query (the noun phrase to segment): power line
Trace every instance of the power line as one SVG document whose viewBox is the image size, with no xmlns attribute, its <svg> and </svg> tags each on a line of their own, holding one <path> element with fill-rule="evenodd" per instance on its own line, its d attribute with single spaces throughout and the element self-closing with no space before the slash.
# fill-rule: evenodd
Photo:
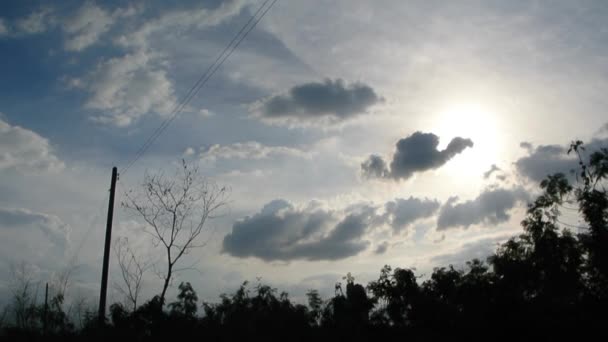
<svg viewBox="0 0 608 342">
<path fill-rule="evenodd" d="M 177 116 L 188 104 L 192 99 L 230 56 L 241 43 L 278 0 L 265 0 L 262 4 L 239 31 L 211 65 L 206 70 L 178 104 L 174 108 L 170 113 L 170 116 L 162 122 L 160 126 L 153 132 L 135 154 L 135 156 L 128 162 L 126 167 L 121 170 L 120 174 L 123 175 L 143 156 L 155 141 L 172 122 Z M 266 5 L 270 2 L 270 5 Z"/>
<path fill-rule="evenodd" d="M 588 229 L 588 227 L 576 225 L 568 223 L 561 221 L 558 219 L 556 219 L 557 222 L 561 224 L 572 228 L 576 228 L 580 230 L 580 229 L 584 230 Z"/>
<path fill-rule="evenodd" d="M 569 207 L 562 204 L 558 204 L 560 203 L 556 204 L 561 208 L 564 209 L 578 212 L 579 211 L 581 210 L 579 208 Z"/>
<path fill-rule="evenodd" d="M 109 189 L 105 194 L 100 204 L 100 205 L 96 211 L 97 214 L 93 217 L 93 220 L 89 224 L 88 228 L 78 244 L 73 254 L 70 258 L 70 263 L 74 263 L 79 257 L 81 251 L 88 239 L 93 229 L 98 228 L 99 221 L 104 215 L 104 211 L 106 208 L 109 195 Z"/>
<path fill-rule="evenodd" d="M 189 101 L 195 90 L 209 73 L 214 65 L 219 62 L 221 58 L 244 31 L 247 26 L 249 26 L 254 19 L 269 0 L 266 0 L 250 18 L 246 23 L 233 38 L 230 42 L 218 56 L 215 60 L 200 77 L 181 100 L 177 104 L 170 113 L 171 117 L 177 114 L 180 109 L 182 103 Z M 148 138 L 136 153 L 135 157 L 122 173 L 124 173 L 140 156 L 143 152 L 156 138 L 161 132 L 170 120 L 168 117 Z"/>
</svg>

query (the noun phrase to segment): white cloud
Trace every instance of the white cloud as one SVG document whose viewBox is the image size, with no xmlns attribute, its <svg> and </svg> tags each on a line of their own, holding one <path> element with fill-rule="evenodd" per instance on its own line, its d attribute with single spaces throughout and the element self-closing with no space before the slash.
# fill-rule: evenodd
<svg viewBox="0 0 608 342">
<path fill-rule="evenodd" d="M 173 85 L 167 76 L 166 71 L 160 67 L 156 61 L 158 57 L 141 50 L 119 57 L 113 58 L 99 64 L 93 72 L 85 78 L 86 88 L 92 95 L 85 106 L 95 109 L 108 113 L 94 117 L 94 120 L 103 123 L 108 123 L 123 127 L 131 124 L 142 115 L 152 112 L 161 115 L 166 115 L 171 111 L 175 104 Z"/>
<path fill-rule="evenodd" d="M 225 1 L 216 9 L 211 10 L 204 8 L 193 10 L 182 10 L 169 12 L 158 18 L 147 22 L 139 30 L 120 36 L 117 40 L 118 43 L 126 47 L 146 47 L 150 45 L 150 37 L 168 33 L 174 34 L 188 28 L 201 29 L 207 27 L 212 27 L 239 13 L 244 4 L 244 1 L 238 0 Z"/>
<path fill-rule="evenodd" d="M 6 169 L 29 170 L 49 170 L 53 171 L 62 169 L 65 165 L 55 155 L 49 141 L 32 131 L 17 126 L 13 126 L 0 119 L 0 170 Z"/>
<path fill-rule="evenodd" d="M 207 118 L 211 117 L 215 115 L 216 114 L 207 109 L 202 109 L 199 111 L 199 115 L 203 118 Z"/>
<path fill-rule="evenodd" d="M 0 18 L 0 36 L 3 36 L 8 35 L 9 31 L 3 19 Z"/>
<path fill-rule="evenodd" d="M 48 237 L 50 241 L 59 247 L 65 249 L 69 239 L 69 226 L 56 216 L 35 212 L 22 208 L 0 208 L 0 227 L 5 230 L 10 229 L 24 229 L 20 227 L 26 226 L 30 228 L 36 227 Z"/>
<path fill-rule="evenodd" d="M 165 35 L 174 35 L 188 29 L 199 29 L 216 25 L 239 12 L 243 4 L 239 1 L 228 1 L 216 9 L 211 10 L 207 9 L 174 11 L 147 22 L 131 33 L 126 33 L 116 39 L 117 43 L 131 51 L 120 57 L 110 58 L 99 63 L 93 72 L 83 78 L 84 88 L 92 94 L 85 106 L 104 113 L 93 117 L 93 121 L 124 127 L 132 124 L 141 117 L 149 113 L 155 113 L 162 116 L 167 115 L 175 108 L 176 101 L 173 84 L 168 75 L 166 55 L 159 51 L 163 50 L 151 46 L 153 39 Z M 73 25 L 75 32 L 80 32 L 79 45 L 75 39 L 71 46 L 75 50 L 86 47 L 109 29 L 114 17 L 127 15 L 118 11 L 110 16 L 103 10 L 89 3 L 81 12 L 82 19 Z M 126 14 L 131 15 L 133 10 Z"/>
<path fill-rule="evenodd" d="M 256 160 L 265 159 L 275 156 L 289 156 L 305 158 L 310 158 L 311 154 L 299 149 L 283 146 L 268 146 L 255 141 L 250 141 L 242 143 L 236 143 L 228 145 L 222 145 L 216 144 L 211 146 L 206 150 L 201 153 L 201 158 L 211 160 L 222 159 L 252 159 Z"/>
<path fill-rule="evenodd" d="M 69 249 L 70 235 L 71 228 L 57 216 L 36 212 L 23 208 L 6 208 L 0 207 L 0 256 L 3 261 L 22 261 L 38 264 L 44 268 L 57 267 L 57 262 L 65 257 Z"/>
<path fill-rule="evenodd" d="M 92 1 L 87 1 L 74 15 L 66 20 L 63 24 L 63 29 L 68 35 L 67 39 L 65 42 L 65 48 L 70 51 L 81 51 L 93 44 L 98 40 L 101 35 L 108 31 L 115 21 L 115 17 L 102 8 L 98 6 Z"/>
<path fill-rule="evenodd" d="M 195 150 L 191 147 L 187 147 L 189 148 L 186 148 L 184 152 L 183 151 L 182 156 L 186 157 L 191 156 L 195 154 Z"/>
<path fill-rule="evenodd" d="M 20 19 L 16 21 L 16 26 L 18 33 L 29 34 L 36 34 L 45 32 L 50 26 L 54 24 L 54 19 L 51 14 L 51 10 L 47 8 L 43 8 L 33 12 L 25 18 Z"/>
</svg>

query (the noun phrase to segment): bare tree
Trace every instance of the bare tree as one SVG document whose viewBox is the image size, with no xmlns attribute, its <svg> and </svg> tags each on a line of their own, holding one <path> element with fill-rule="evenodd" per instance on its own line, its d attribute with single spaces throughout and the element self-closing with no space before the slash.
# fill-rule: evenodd
<svg viewBox="0 0 608 342">
<path fill-rule="evenodd" d="M 134 311 L 136 310 L 138 298 L 143 284 L 143 275 L 150 266 L 150 263 L 145 261 L 143 258 L 137 256 L 129 244 L 128 237 L 117 238 L 114 247 L 114 251 L 117 258 L 120 270 L 121 271 L 122 285 L 116 283 L 116 288 L 127 300 Z"/>
<path fill-rule="evenodd" d="M 35 281 L 31 266 L 24 262 L 17 264 L 11 264 L 11 290 L 13 294 L 13 301 L 11 307 L 12 315 L 14 318 L 16 327 L 26 330 L 34 328 L 37 324 L 36 315 L 36 302 L 38 295 L 38 291 L 39 283 Z"/>
<path fill-rule="evenodd" d="M 10 307 L 6 306 L 2 309 L 2 313 L 0 313 L 0 331 L 4 328 L 6 319 L 8 315 L 9 309 L 9 308 Z"/>
<path fill-rule="evenodd" d="M 93 312 L 93 309 L 91 308 L 86 296 L 80 294 L 75 298 L 70 306 L 69 312 L 68 316 L 69 316 L 76 326 L 78 330 L 82 330 L 85 326 L 85 323 L 88 317 L 89 313 Z"/>
<path fill-rule="evenodd" d="M 160 296 L 160 301 L 164 304 L 165 295 L 174 273 L 178 271 L 175 267 L 176 263 L 185 255 L 195 248 L 202 247 L 206 244 L 198 241 L 207 220 L 216 216 L 220 210 L 226 206 L 227 188 L 218 186 L 213 182 L 207 180 L 199 172 L 198 167 L 188 165 L 184 159 L 173 178 L 167 178 L 161 173 L 145 175 L 141 193 L 127 192 L 125 201 L 121 204 L 125 208 L 136 213 L 147 223 L 146 232 L 152 236 L 155 246 L 161 245 L 164 249 L 166 258 L 166 266 L 161 275 L 163 286 Z"/>
</svg>

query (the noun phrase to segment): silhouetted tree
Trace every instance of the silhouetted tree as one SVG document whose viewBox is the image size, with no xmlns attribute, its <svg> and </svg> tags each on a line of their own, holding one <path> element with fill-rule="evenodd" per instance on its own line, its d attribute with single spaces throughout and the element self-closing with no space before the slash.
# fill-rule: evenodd
<svg viewBox="0 0 608 342">
<path fill-rule="evenodd" d="M 368 289 L 373 293 L 375 299 L 381 305 L 372 316 L 375 324 L 380 325 L 409 326 L 412 322 L 413 309 L 419 299 L 420 293 L 420 289 L 413 271 L 409 269 L 402 269 L 398 268 L 393 271 L 389 265 L 385 265 L 382 269 L 378 280 L 372 282 L 368 285 Z"/>
<path fill-rule="evenodd" d="M 310 289 L 306 294 L 308 300 L 308 304 L 310 309 L 310 320 L 312 325 L 318 325 L 320 322 L 322 311 L 323 300 L 320 296 L 318 290 Z"/>
<path fill-rule="evenodd" d="M 191 319 L 195 318 L 197 311 L 197 305 L 198 297 L 196 293 L 189 282 L 184 283 L 182 282 L 179 286 L 179 293 L 177 297 L 178 301 L 169 304 L 171 310 L 171 314 L 179 317 L 187 319 Z"/>
<path fill-rule="evenodd" d="M 120 270 L 122 284 L 116 284 L 116 288 L 125 298 L 129 302 L 132 311 L 136 311 L 138 299 L 143 285 L 143 275 L 150 266 L 150 263 L 143 259 L 137 256 L 129 244 L 127 237 L 116 239 L 113 248 Z"/>
<path fill-rule="evenodd" d="M 594 297 L 605 302 L 608 298 L 608 196 L 606 190 L 606 182 L 608 175 L 608 148 L 604 147 L 590 154 L 588 163 L 584 158 L 584 147 L 581 141 L 576 141 L 571 144 L 568 154 L 574 152 L 578 157 L 581 170 L 578 174 L 578 179 L 583 184 L 574 190 L 579 209 L 588 226 L 588 231 L 581 234 L 581 240 L 588 254 L 586 269 L 589 275 L 589 289 Z"/>
<path fill-rule="evenodd" d="M 133 311 L 120 304 L 110 306 L 112 324 L 103 332 L 105 337 L 133 340 L 168 340 L 180 336 L 192 336 L 215 341 L 228 341 L 248 339 L 304 341 L 317 340 L 404 340 L 421 341 L 446 339 L 532 338 L 534 333 L 548 340 L 563 337 L 565 330 L 574 328 L 580 336 L 593 333 L 598 341 L 606 338 L 605 324 L 608 320 L 607 267 L 608 199 L 605 188 L 608 171 L 608 151 L 602 149 L 586 157 L 582 143 L 573 141 L 570 153 L 576 153 L 581 163 L 576 182 L 571 184 L 564 174 L 552 174 L 540 183 L 541 193 L 528 206 L 521 224 L 523 232 L 501 244 L 486 262 L 474 258 L 461 268 L 452 266 L 438 267 L 422 282 L 412 269 L 383 267 L 377 280 L 370 282 L 366 287 L 356 283 L 350 272 L 343 279 L 346 284 L 336 283 L 334 297 L 324 302 L 316 290 L 306 292 L 309 307 L 292 302 L 286 292 L 278 293 L 275 288 L 260 283 L 251 289 L 246 281 L 234 293 L 221 295 L 219 303 L 203 303 L 204 317 L 197 317 L 197 295 L 190 283 L 181 283 L 176 301 L 168 305 L 169 311 L 163 311 L 164 297 L 157 295 Z M 3 338 L 36 340 L 40 335 L 42 306 L 37 303 L 33 278 L 24 271 L 14 291 L 13 313 L 16 319 L 14 327 L 2 329 Z M 64 291 L 59 291 L 52 297 L 49 313 L 50 335 L 74 338 L 72 327 L 62 308 Z M 583 224 L 577 233 L 571 231 L 561 220 L 563 206 L 577 204 Z M 103 335 L 86 323 L 79 336 L 85 340 Z M 159 198 L 166 200 L 172 196 L 167 192 Z M 162 238 L 170 242 L 172 232 Z"/>
<path fill-rule="evenodd" d="M 218 186 L 202 177 L 197 166 L 190 166 L 182 159 L 182 165 L 173 178 L 167 178 L 161 173 L 145 175 L 141 194 L 135 195 L 130 190 L 126 195 L 126 200 L 122 203 L 125 208 L 139 215 L 147 224 L 147 231 L 153 238 L 155 244 L 159 244 L 164 248 L 166 260 L 165 269 L 162 274 L 163 284 L 159 297 L 160 301 L 164 306 L 166 293 L 175 272 L 181 270 L 174 267 L 190 250 L 206 245 L 198 241 L 208 219 L 212 218 L 226 205 L 225 198 L 227 194 L 227 188 Z"/>
</svg>

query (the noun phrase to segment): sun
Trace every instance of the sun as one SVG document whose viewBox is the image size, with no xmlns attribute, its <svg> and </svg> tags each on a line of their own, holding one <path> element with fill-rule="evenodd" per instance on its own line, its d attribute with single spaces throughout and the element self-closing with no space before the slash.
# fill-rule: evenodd
<svg viewBox="0 0 608 342">
<path fill-rule="evenodd" d="M 460 176 L 468 175 L 477 176 L 490 168 L 492 164 L 499 164 L 502 156 L 502 134 L 497 113 L 489 108 L 478 103 L 471 102 L 465 103 L 452 104 L 439 111 L 433 126 L 433 132 L 440 137 L 440 149 L 444 148 L 454 137 L 470 138 L 475 145 L 455 157 L 445 166 L 446 171 L 452 173 L 456 172 Z"/>
</svg>

